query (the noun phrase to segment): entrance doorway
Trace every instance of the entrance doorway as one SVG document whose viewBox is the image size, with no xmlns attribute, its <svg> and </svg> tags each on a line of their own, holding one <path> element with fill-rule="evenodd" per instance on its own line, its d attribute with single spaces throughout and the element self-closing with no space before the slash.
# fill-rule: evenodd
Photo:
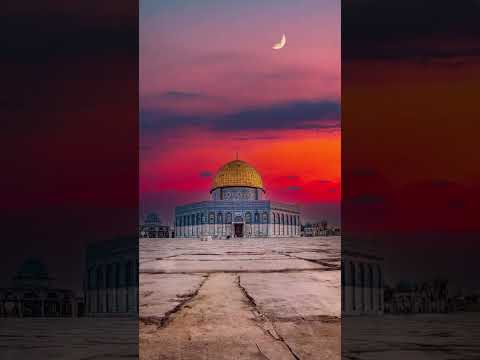
<svg viewBox="0 0 480 360">
<path fill-rule="evenodd" d="M 243 237 L 243 223 L 238 223 L 234 224 L 234 231 L 235 237 Z"/>
</svg>

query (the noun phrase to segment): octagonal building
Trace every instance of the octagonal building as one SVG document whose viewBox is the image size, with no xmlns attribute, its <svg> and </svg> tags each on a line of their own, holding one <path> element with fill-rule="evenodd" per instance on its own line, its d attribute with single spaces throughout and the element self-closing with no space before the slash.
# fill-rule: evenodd
<svg viewBox="0 0 480 360">
<path fill-rule="evenodd" d="M 222 166 L 214 177 L 210 194 L 210 200 L 179 206 L 175 208 L 175 237 L 186 238 L 199 238 L 209 236 L 223 239 L 249 237 L 300 237 L 300 211 L 296 205 L 271 201 L 265 197 L 266 193 L 261 176 L 252 166 L 241 160 L 234 160 Z"/>
</svg>

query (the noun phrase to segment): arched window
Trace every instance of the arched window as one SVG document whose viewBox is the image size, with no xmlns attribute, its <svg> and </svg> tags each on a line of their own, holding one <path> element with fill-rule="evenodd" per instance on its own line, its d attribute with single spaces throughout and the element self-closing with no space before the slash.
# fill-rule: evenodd
<svg viewBox="0 0 480 360">
<path fill-rule="evenodd" d="M 269 223 L 268 222 L 268 213 L 266 212 L 265 211 L 262 215 L 262 222 L 265 224 Z"/>
<path fill-rule="evenodd" d="M 209 215 L 209 224 L 214 224 L 215 218 L 215 214 L 214 212 L 210 212 Z"/>
<path fill-rule="evenodd" d="M 191 217 L 191 223 L 192 225 L 196 225 L 195 220 L 195 214 L 192 214 Z"/>
<path fill-rule="evenodd" d="M 281 224 L 284 225 L 285 223 L 285 218 L 283 213 L 281 216 Z"/>
<path fill-rule="evenodd" d="M 251 224 L 251 214 L 250 212 L 246 212 L 245 216 L 245 220 L 246 224 Z"/>
<path fill-rule="evenodd" d="M 198 213 L 196 215 L 196 222 L 199 226 L 201 223 L 201 215 L 202 214 Z"/>
<path fill-rule="evenodd" d="M 227 212 L 225 219 L 225 223 L 227 224 L 231 224 L 232 222 L 232 214 L 231 212 Z"/>
<path fill-rule="evenodd" d="M 217 213 L 217 224 L 223 224 L 223 214 L 221 213 Z"/>
<path fill-rule="evenodd" d="M 260 215 L 257 211 L 254 216 L 254 220 L 255 224 L 259 224 L 260 222 Z"/>
</svg>

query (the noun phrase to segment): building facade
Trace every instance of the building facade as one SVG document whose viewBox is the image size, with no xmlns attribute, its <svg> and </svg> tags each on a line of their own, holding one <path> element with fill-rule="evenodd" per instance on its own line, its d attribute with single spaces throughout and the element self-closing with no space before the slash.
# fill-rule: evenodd
<svg viewBox="0 0 480 360">
<path fill-rule="evenodd" d="M 376 255 L 374 251 L 363 243 L 359 246 L 354 246 L 353 243 L 343 240 L 342 245 L 341 276 L 341 306 L 343 315 L 384 314 L 384 273 L 383 258 Z"/>
<path fill-rule="evenodd" d="M 139 267 L 138 258 L 138 239 L 134 237 L 115 239 L 90 245 L 87 250 L 86 261 L 85 287 L 86 311 L 86 316 L 136 316 L 138 313 L 138 271 Z"/>
<path fill-rule="evenodd" d="M 83 315 L 83 310 L 84 302 L 82 296 L 76 296 L 72 290 L 55 288 L 53 284 L 54 279 L 50 277 L 44 264 L 40 261 L 36 259 L 29 259 L 21 265 L 15 277 L 13 278 L 11 287 L 0 289 L 0 317 L 77 317 Z"/>
<path fill-rule="evenodd" d="M 186 238 L 200 238 L 204 237 L 221 238 L 264 237 L 296 237 L 301 235 L 300 218 L 300 212 L 297 206 L 273 201 L 265 199 L 265 192 L 261 175 L 251 166 L 242 160 L 234 160 L 222 166 L 214 178 L 210 195 L 210 200 L 176 207 L 175 212 L 175 237 Z"/>
<path fill-rule="evenodd" d="M 145 218 L 143 222 L 139 226 L 139 238 L 166 238 L 170 237 L 170 227 L 162 224 L 160 219 L 156 213 L 149 213 Z"/>
</svg>

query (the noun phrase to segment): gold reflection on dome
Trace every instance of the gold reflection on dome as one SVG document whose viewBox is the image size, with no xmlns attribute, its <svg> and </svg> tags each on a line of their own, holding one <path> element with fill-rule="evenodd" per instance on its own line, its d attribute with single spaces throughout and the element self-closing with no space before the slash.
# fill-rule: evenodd
<svg viewBox="0 0 480 360">
<path fill-rule="evenodd" d="M 254 168 L 244 161 L 238 160 L 234 160 L 222 166 L 214 177 L 212 190 L 223 187 L 250 187 L 263 189 L 263 184 L 261 176 Z"/>
</svg>

